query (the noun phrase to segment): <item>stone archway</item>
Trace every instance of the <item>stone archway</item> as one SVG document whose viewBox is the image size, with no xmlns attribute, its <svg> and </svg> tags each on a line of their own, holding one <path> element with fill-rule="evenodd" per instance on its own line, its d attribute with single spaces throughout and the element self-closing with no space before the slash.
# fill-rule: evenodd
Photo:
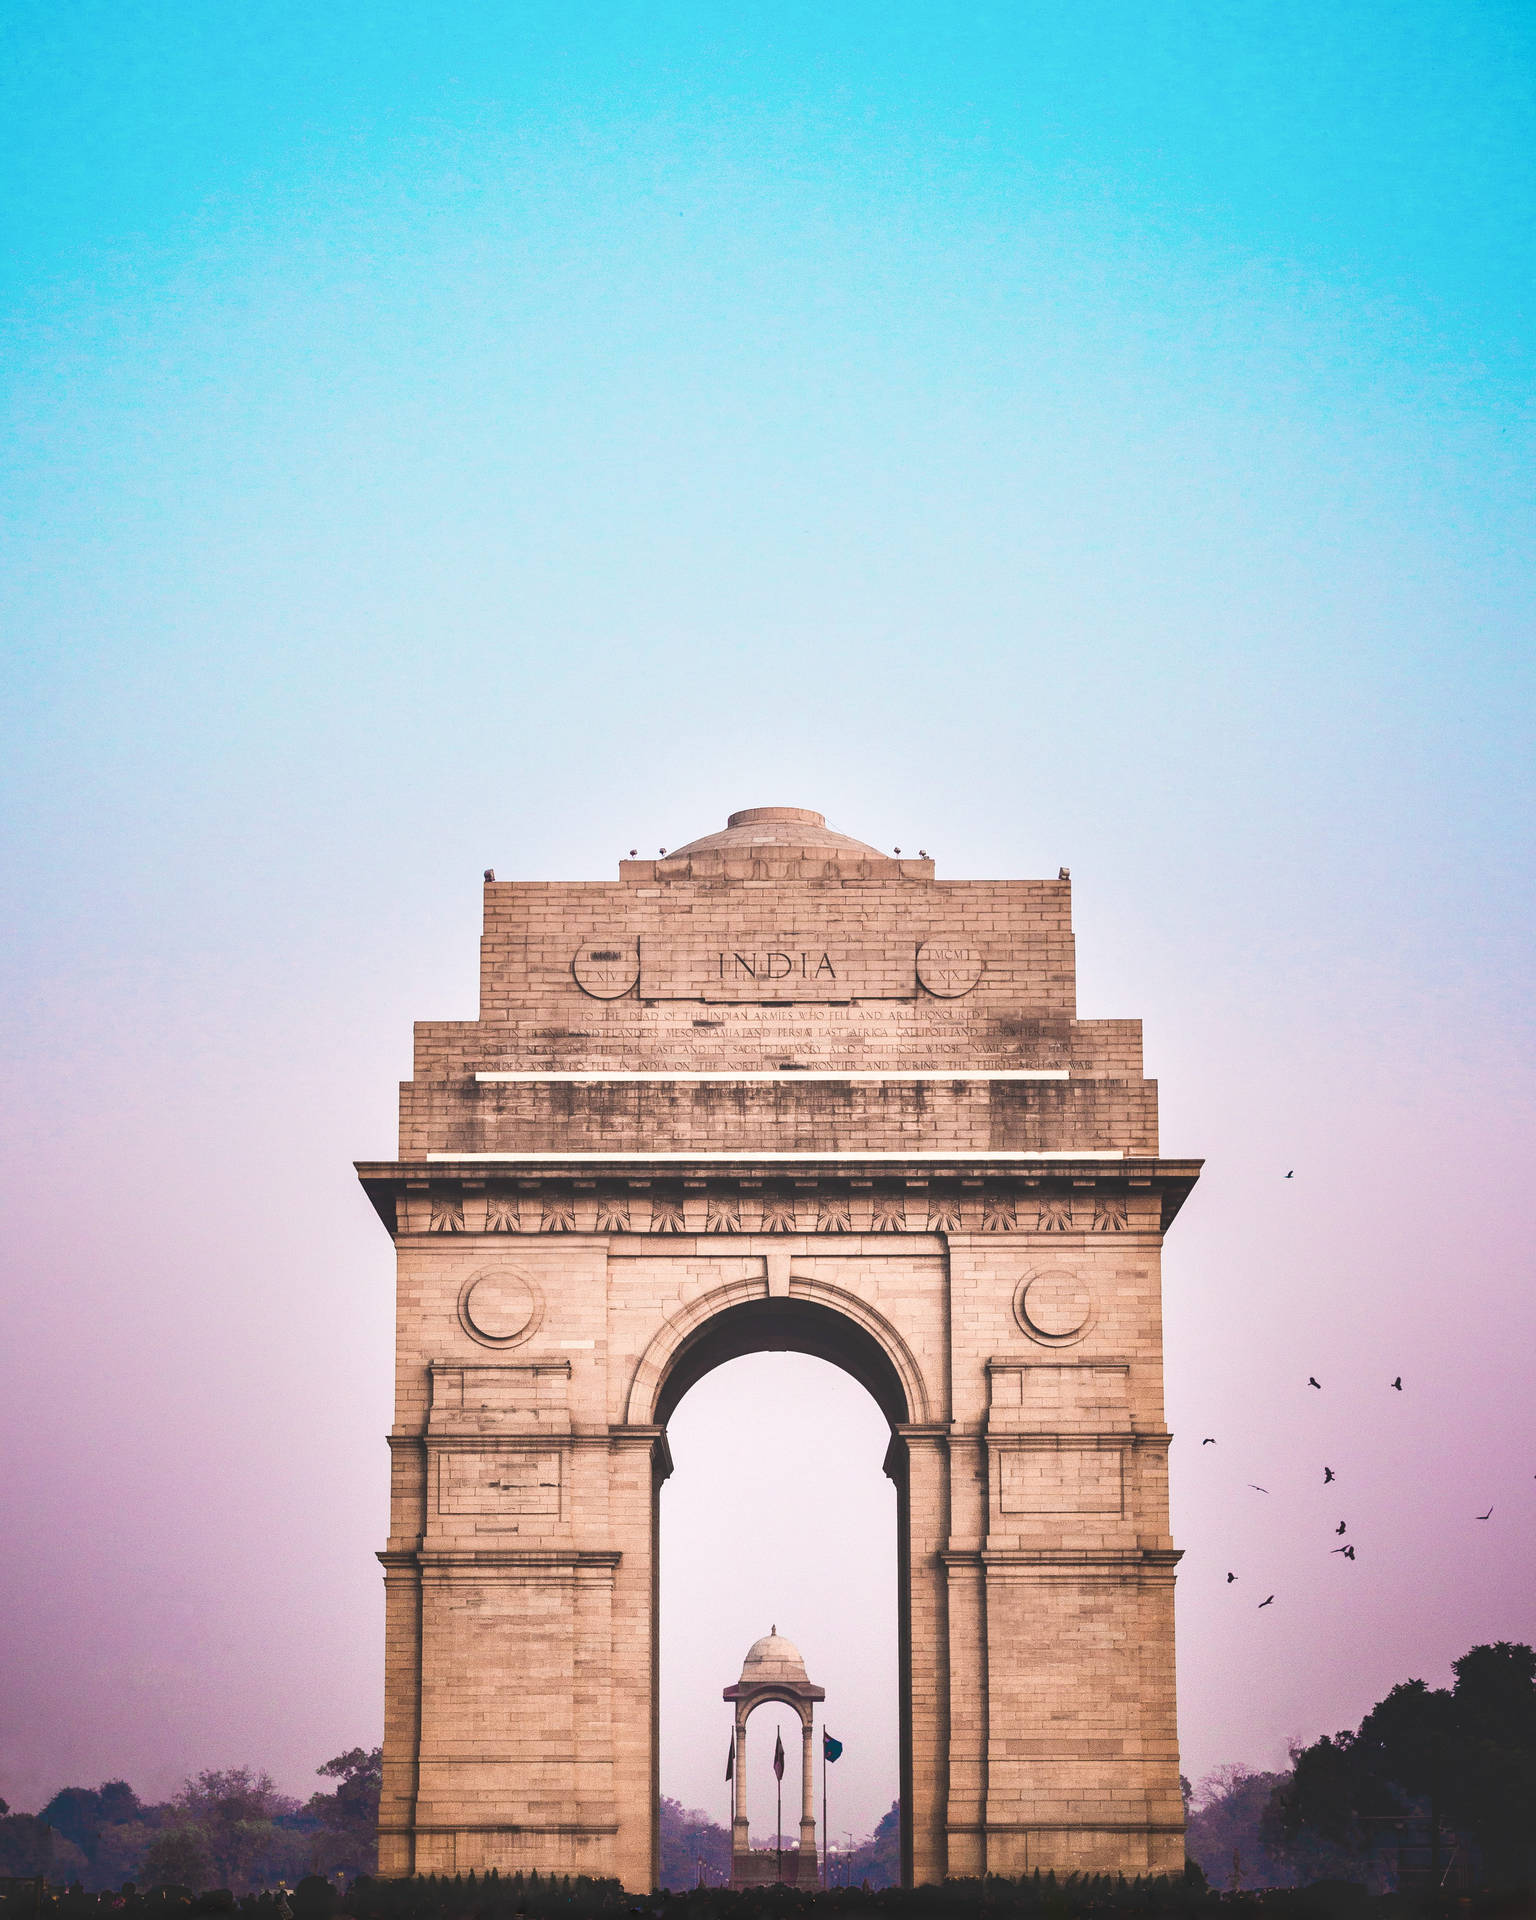
<svg viewBox="0 0 1536 1920">
<path fill-rule="evenodd" d="M 1182 1866 L 1160 1316 L 1161 1239 L 1198 1175 L 1198 1162 L 1162 1159 L 1137 1022 L 1076 1019 L 1068 881 L 936 883 L 931 861 L 885 857 L 797 809 L 757 809 L 669 858 L 623 862 L 616 884 L 486 884 L 480 1019 L 418 1026 L 415 1076 L 402 1088 L 400 1157 L 358 1171 L 398 1250 L 398 1351 L 387 1604 L 383 1873 L 487 1869 L 606 1873 L 641 1891 L 656 1877 L 656 1492 L 668 1469 L 666 1418 L 693 1380 L 735 1354 L 783 1345 L 832 1359 L 868 1387 L 892 1428 L 887 1470 L 898 1483 L 904 1871 L 910 1881 L 1047 1868 L 1159 1872 Z"/>
<path fill-rule="evenodd" d="M 839 1255 L 838 1265 L 794 1256 L 776 1245 L 755 1256 L 763 1272 L 756 1295 L 744 1299 L 737 1279 L 707 1290 L 660 1327 L 634 1373 L 627 1412 L 637 1428 L 659 1431 L 653 1480 L 655 1569 L 659 1578 L 661 1558 L 660 1493 L 673 1465 L 666 1428 L 686 1393 L 712 1370 L 744 1355 L 767 1352 L 800 1352 L 838 1367 L 865 1388 L 887 1422 L 891 1436 L 882 1465 L 896 1492 L 896 1615 L 898 1670 L 898 1802 L 901 1809 L 903 1870 L 910 1876 L 913 1824 L 913 1698 L 910 1447 L 932 1439 L 937 1429 L 929 1419 L 930 1392 L 914 1354 L 895 1327 L 852 1288 L 856 1277 L 840 1263 L 859 1260 L 858 1254 Z M 939 1543 L 919 1537 L 919 1554 Z M 656 1743 L 658 1805 L 660 1741 Z M 819 1271 L 831 1265 L 836 1283 Z M 787 1695 L 765 1695 L 797 1706 Z"/>
</svg>

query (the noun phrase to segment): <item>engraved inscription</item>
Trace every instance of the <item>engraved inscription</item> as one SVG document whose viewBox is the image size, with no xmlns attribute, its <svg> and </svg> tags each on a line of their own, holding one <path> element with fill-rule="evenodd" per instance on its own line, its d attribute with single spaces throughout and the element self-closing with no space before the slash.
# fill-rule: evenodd
<svg viewBox="0 0 1536 1920">
<path fill-rule="evenodd" d="M 916 959 L 917 978 L 928 993 L 943 999 L 958 998 L 971 991 L 981 978 L 985 963 L 980 950 L 972 946 L 931 939 L 918 948 Z"/>
<path fill-rule="evenodd" d="M 917 992 L 915 954 L 911 948 L 844 945 L 820 935 L 789 932 L 768 937 L 756 932 L 720 943 L 645 941 L 641 943 L 639 995 L 643 1001 L 694 1000 L 716 1003 L 851 1001 L 913 998 Z"/>
<path fill-rule="evenodd" d="M 618 999 L 633 991 L 639 974 L 639 943 L 632 939 L 627 941 L 609 937 L 585 942 L 572 959 L 572 972 L 578 986 L 591 997 L 602 1000 Z"/>
</svg>

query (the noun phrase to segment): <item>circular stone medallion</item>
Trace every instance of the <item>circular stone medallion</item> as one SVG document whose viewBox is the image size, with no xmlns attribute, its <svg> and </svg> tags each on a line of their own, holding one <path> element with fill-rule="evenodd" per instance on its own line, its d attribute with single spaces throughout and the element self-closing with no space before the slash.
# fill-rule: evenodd
<svg viewBox="0 0 1536 1920">
<path fill-rule="evenodd" d="M 1052 1271 L 1027 1278 L 1019 1289 L 1015 1306 L 1016 1317 L 1024 1331 L 1041 1340 L 1059 1342 L 1071 1340 L 1085 1331 L 1092 1314 L 1092 1296 L 1086 1283 L 1068 1271 Z"/>
<path fill-rule="evenodd" d="M 572 971 L 578 985 L 588 995 L 604 1001 L 622 997 L 633 989 L 639 977 L 638 940 L 617 938 L 595 938 L 584 943 L 573 958 Z"/>
<path fill-rule="evenodd" d="M 946 998 L 962 997 L 976 986 L 984 969 L 984 959 L 979 949 L 969 945 L 941 940 L 928 940 L 919 947 L 916 960 L 917 977 L 924 988 L 935 997 Z"/>
<path fill-rule="evenodd" d="M 483 1345 L 512 1346 L 528 1338 L 536 1328 L 540 1313 L 540 1300 L 531 1282 L 520 1273 L 506 1269 L 495 1269 L 471 1275 L 460 1290 L 458 1305 L 459 1318 L 466 1331 Z"/>
</svg>

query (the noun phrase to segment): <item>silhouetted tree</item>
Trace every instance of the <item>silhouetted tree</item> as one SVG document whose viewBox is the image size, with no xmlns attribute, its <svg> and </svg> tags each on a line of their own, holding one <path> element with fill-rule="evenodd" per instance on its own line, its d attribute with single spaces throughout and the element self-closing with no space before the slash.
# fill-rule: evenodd
<svg viewBox="0 0 1536 1920">
<path fill-rule="evenodd" d="M 212 1860 L 206 1836 L 200 1827 L 183 1824 L 165 1828 L 158 1833 L 147 1850 L 141 1869 L 142 1880 L 149 1886 L 175 1886 L 196 1890 L 209 1886 L 213 1876 Z"/>
<path fill-rule="evenodd" d="M 341 1871 L 352 1877 L 375 1872 L 377 1860 L 377 1823 L 382 1781 L 382 1749 L 377 1747 L 369 1752 L 357 1747 L 326 1762 L 316 1772 L 339 1782 L 332 1793 L 314 1793 L 304 1810 L 316 1826 L 309 1845 L 309 1864 L 315 1873 L 329 1876 Z"/>
<path fill-rule="evenodd" d="M 1410 1816 L 1428 1827 L 1433 1873 L 1437 1875 L 1453 1832 L 1470 1838 L 1483 1855 L 1483 1877 L 1497 1885 L 1529 1880 L 1536 1843 L 1536 1653 L 1528 1646 L 1502 1642 L 1473 1648 L 1454 1664 L 1453 1688 L 1433 1690 L 1417 1679 L 1397 1686 L 1367 1714 L 1357 1732 L 1338 1732 L 1294 1753 L 1292 1774 L 1274 1793 L 1264 1832 L 1274 1845 L 1295 1846 L 1311 1835 L 1361 1856 L 1398 1821 Z"/>
<path fill-rule="evenodd" d="M 54 1852 L 54 1831 L 40 1816 L 9 1813 L 7 1803 L 0 1798 L 0 1875 L 28 1876 L 49 1872 Z"/>
<path fill-rule="evenodd" d="M 840 1859 L 837 1869 L 838 1879 L 854 1886 L 867 1882 L 871 1888 L 899 1886 L 901 1877 L 899 1800 L 894 1802 L 878 1823 L 873 1834 Z"/>
<path fill-rule="evenodd" d="M 700 1811 L 684 1809 L 675 1798 L 662 1797 L 659 1808 L 660 1852 L 660 1885 L 680 1892 L 698 1885 L 700 1860 L 704 1865 L 706 1884 L 718 1886 L 729 1884 L 731 1864 L 731 1837 L 725 1828 Z"/>
</svg>

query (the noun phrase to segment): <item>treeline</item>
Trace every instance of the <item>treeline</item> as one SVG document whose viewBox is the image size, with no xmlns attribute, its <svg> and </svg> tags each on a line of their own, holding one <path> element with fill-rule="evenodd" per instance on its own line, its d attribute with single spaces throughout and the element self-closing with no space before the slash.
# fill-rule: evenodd
<svg viewBox="0 0 1536 1920">
<path fill-rule="evenodd" d="M 0 1920 L 192 1920 L 192 1916 L 239 1916 L 239 1920 L 604 1920 L 643 1915 L 644 1920 L 789 1920 L 794 1914 L 867 1916 L 872 1920 L 1159 1920 L 1528 1920 L 1530 1904 L 1485 1894 L 1450 1900 L 1368 1895 L 1361 1886 L 1329 1881 L 1305 1889 L 1233 1894 L 1208 1889 L 1197 1867 L 1182 1875 L 1158 1879 L 1040 1875 L 1014 1879 L 959 1880 L 910 1890 L 849 1888 L 806 1894 L 787 1888 L 763 1888 L 737 1893 L 712 1888 L 635 1897 L 613 1880 L 488 1874 L 395 1881 L 358 1880 L 344 1896 L 323 1879 L 302 1880 L 291 1896 L 266 1893 L 238 1899 L 226 1890 L 195 1897 L 174 1888 L 121 1896 L 73 1891 L 49 1896 L 36 1908 L 25 1891 L 0 1900 Z"/>
<path fill-rule="evenodd" d="M 1289 1771 L 1272 1775 L 1225 1768 L 1190 1798 L 1187 1848 L 1196 1879 L 1180 1882 L 1182 1900 L 1206 1884 L 1229 1893 L 1353 1884 L 1360 1893 L 1530 1888 L 1536 1880 L 1536 1650 L 1500 1641 L 1475 1647 L 1454 1664 L 1454 1685 L 1437 1691 L 1414 1679 L 1395 1688 L 1353 1729 L 1294 1751 Z M 203 1887 L 199 1912 L 282 1883 L 303 1883 L 310 1908 L 334 1899 L 335 1877 L 355 1883 L 338 1912 L 361 1920 L 427 1920 L 434 1914 L 496 1915 L 514 1887 L 526 1913 L 598 1913 L 635 1904 L 603 1882 L 499 1879 L 386 1882 L 373 1881 L 381 1753 L 354 1749 L 317 1769 L 337 1784 L 303 1803 L 277 1793 L 269 1777 L 243 1769 L 199 1774 L 164 1805 L 145 1806 L 124 1782 L 60 1790 L 37 1816 L 11 1815 L 0 1801 L 0 1876 L 44 1876 L 52 1886 L 80 1888 L 51 1902 L 57 1915 L 96 1913 L 89 1889 L 177 1888 L 172 1907 Z M 868 1842 L 833 1861 L 833 1888 L 815 1899 L 833 1906 L 855 1896 L 903 1913 L 1028 1910 L 1042 1881 L 989 1881 L 899 1892 L 899 1810 L 893 1805 Z M 731 1843 L 724 1827 L 668 1798 L 661 1805 L 662 1884 L 726 1902 L 717 1911 L 744 1919 L 810 1898 L 774 1889 L 726 1895 Z M 1072 1881 L 1074 1914 L 1142 1903 L 1167 1912 L 1168 1882 Z M 117 1904 L 124 1920 L 171 1911 L 137 1894 Z M 285 1900 L 270 1908 L 276 1920 L 324 1920 L 330 1909 L 301 1912 Z M 670 1912 L 712 1914 L 716 1907 L 693 1908 L 678 1895 L 661 1904 Z M 241 1911 L 266 1914 L 269 1908 L 246 1898 Z"/>
<path fill-rule="evenodd" d="M 277 1792 L 269 1775 L 244 1768 L 199 1773 L 165 1804 L 144 1804 L 125 1781 L 60 1789 L 37 1815 L 12 1814 L 0 1800 L 0 1876 L 44 1876 L 50 1883 L 108 1890 L 125 1885 L 228 1889 L 232 1893 L 253 1892 L 310 1875 L 353 1878 L 374 1872 L 382 1752 L 357 1748 L 324 1763 L 316 1772 L 336 1783 L 331 1791 L 317 1791 L 306 1803 Z"/>
<path fill-rule="evenodd" d="M 1450 1889 L 1489 1886 L 1528 1887 L 1536 1877 L 1536 1653 L 1527 1645 L 1500 1642 L 1475 1647 L 1454 1664 L 1454 1686 L 1436 1691 L 1417 1679 L 1397 1686 L 1367 1714 L 1357 1730 L 1338 1732 L 1292 1752 L 1290 1771 L 1270 1774 L 1226 1767 L 1206 1781 L 1190 1806 L 1186 1849 L 1215 1887 L 1294 1887 L 1325 1878 L 1359 1882 L 1379 1892 L 1404 1884 Z"/>
</svg>

